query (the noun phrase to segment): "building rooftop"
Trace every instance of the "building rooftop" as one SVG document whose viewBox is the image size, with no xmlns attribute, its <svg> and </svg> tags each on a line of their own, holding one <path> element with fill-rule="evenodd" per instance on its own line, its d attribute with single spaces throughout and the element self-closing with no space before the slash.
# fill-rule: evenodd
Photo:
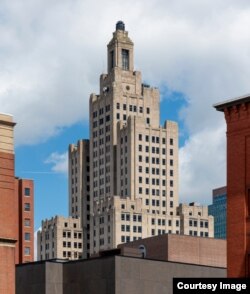
<svg viewBox="0 0 250 294">
<path fill-rule="evenodd" d="M 244 103 L 246 103 L 250 102 L 250 94 L 245 94 L 247 95 L 239 96 L 240 97 L 230 99 L 223 102 L 218 103 L 213 105 L 214 108 L 218 111 L 219 111 L 223 112 L 225 108 L 231 107 L 237 105 Z"/>
</svg>

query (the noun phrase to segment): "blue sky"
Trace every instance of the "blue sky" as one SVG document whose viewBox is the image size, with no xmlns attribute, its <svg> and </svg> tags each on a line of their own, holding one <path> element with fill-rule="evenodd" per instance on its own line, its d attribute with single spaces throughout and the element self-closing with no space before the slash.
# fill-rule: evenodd
<svg viewBox="0 0 250 294">
<path fill-rule="evenodd" d="M 66 164 L 68 144 L 88 136 L 88 101 L 90 93 L 98 93 L 99 75 L 106 71 L 106 45 L 112 37 L 116 22 L 121 19 L 125 22 L 126 29 L 135 45 L 135 69 L 142 72 L 143 81 L 159 88 L 161 93 L 161 119 L 178 120 L 180 128 L 179 173 L 179 196 L 181 202 L 196 201 L 202 203 L 210 203 L 212 189 L 226 184 L 225 169 L 225 122 L 222 114 L 215 111 L 212 104 L 249 93 L 250 59 L 250 2 L 246 0 L 219 0 L 215 2 L 208 0 L 154 0 L 150 1 L 114 0 L 103 1 L 97 0 L 36 0 L 2 0 L 0 7 L 0 112 L 12 114 L 17 124 L 15 129 L 16 157 L 16 175 L 25 178 L 33 178 L 35 182 L 35 225 L 37 230 L 42 219 L 57 214 L 67 215 L 67 183 Z"/>
</svg>

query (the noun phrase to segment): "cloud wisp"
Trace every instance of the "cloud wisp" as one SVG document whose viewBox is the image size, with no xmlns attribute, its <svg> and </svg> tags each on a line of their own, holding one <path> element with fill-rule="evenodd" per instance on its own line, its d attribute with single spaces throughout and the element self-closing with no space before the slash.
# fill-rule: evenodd
<svg viewBox="0 0 250 294">
<path fill-rule="evenodd" d="M 53 152 L 45 161 L 45 162 L 43 163 L 52 165 L 51 170 L 55 173 L 61 173 L 67 175 L 68 171 L 68 153 L 66 152 L 61 154 L 57 152 Z"/>
</svg>

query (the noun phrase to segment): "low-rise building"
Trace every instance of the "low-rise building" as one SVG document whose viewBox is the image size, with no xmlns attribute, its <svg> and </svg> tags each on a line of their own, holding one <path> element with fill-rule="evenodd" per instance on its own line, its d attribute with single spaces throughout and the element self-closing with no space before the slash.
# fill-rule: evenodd
<svg viewBox="0 0 250 294">
<path fill-rule="evenodd" d="M 74 260 L 82 258 L 82 248 L 83 248 L 81 223 L 80 219 L 69 217 L 56 216 L 48 220 L 42 221 L 42 227 L 40 231 L 38 231 L 37 238 L 37 259 L 40 260 L 55 259 L 53 258 L 63 259 L 67 259 Z"/>
</svg>

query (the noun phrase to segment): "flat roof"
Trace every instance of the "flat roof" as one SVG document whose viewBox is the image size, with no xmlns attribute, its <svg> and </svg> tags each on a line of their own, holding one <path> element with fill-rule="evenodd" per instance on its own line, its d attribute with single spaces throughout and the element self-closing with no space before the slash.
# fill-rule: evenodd
<svg viewBox="0 0 250 294">
<path fill-rule="evenodd" d="M 245 94 L 247 95 L 240 96 L 236 98 L 230 99 L 223 102 L 217 103 L 212 106 L 218 111 L 222 111 L 223 112 L 225 108 L 233 106 L 244 103 L 250 102 L 250 94 Z"/>
</svg>

